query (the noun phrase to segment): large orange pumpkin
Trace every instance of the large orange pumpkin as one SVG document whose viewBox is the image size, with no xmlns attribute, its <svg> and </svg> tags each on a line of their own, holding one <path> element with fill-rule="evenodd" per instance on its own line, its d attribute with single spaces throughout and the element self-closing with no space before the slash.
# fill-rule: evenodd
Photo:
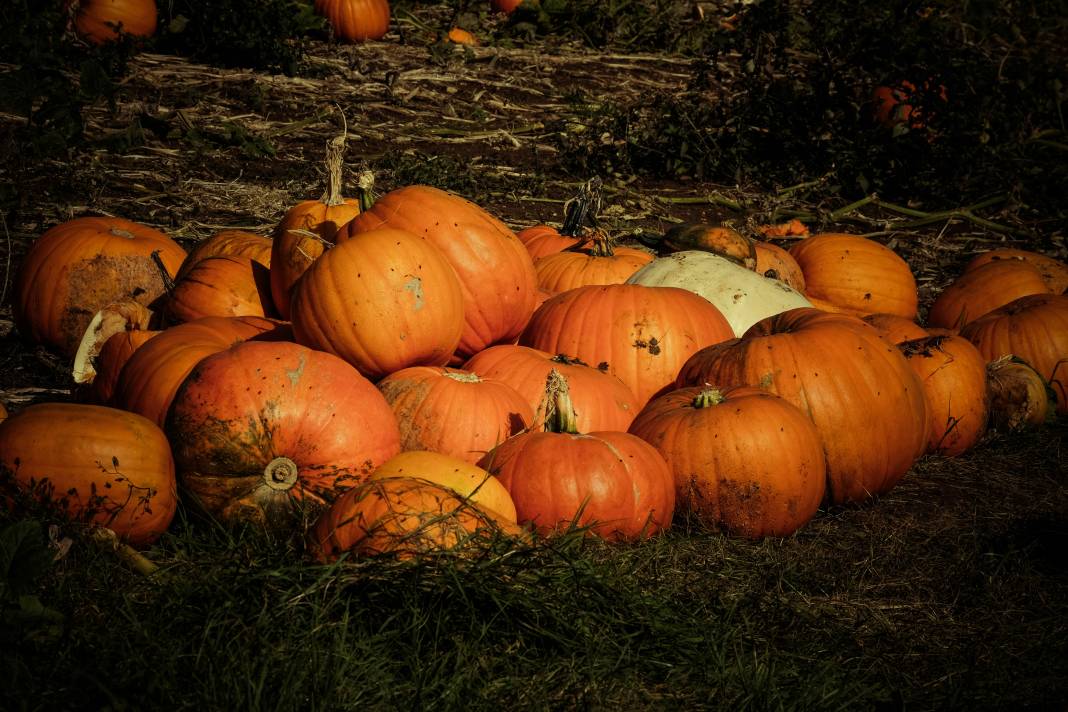
<svg viewBox="0 0 1068 712">
<path fill-rule="evenodd" d="M 873 327 L 885 338 L 892 343 L 897 344 L 905 341 L 924 338 L 930 335 L 926 330 L 913 320 L 896 314 L 874 313 L 861 317 L 864 321 Z"/>
<path fill-rule="evenodd" d="M 244 342 L 202 359 L 192 370 L 175 395 L 166 423 L 166 432 L 173 443 L 180 484 L 207 510 L 224 521 L 250 521 L 279 528 L 293 521 L 294 513 L 313 512 L 337 497 L 341 491 L 366 480 L 374 469 L 399 451 L 399 431 L 391 409 L 374 385 L 338 357 L 288 342 Z"/>
<path fill-rule="evenodd" d="M 167 300 L 165 311 L 170 320 L 182 322 L 208 316 L 273 316 L 275 312 L 271 298 L 269 270 L 260 263 L 245 256 L 227 256 L 205 257 L 192 266 L 176 282 Z"/>
<path fill-rule="evenodd" d="M 484 508 L 452 489 L 422 478 L 408 477 L 384 477 L 370 480 L 347 491 L 320 516 L 309 536 L 309 550 L 320 562 L 331 562 L 346 552 L 367 556 L 390 554 L 403 559 L 449 550 L 502 533 L 513 536 L 521 535 L 523 531 L 499 513 Z"/>
<path fill-rule="evenodd" d="M 580 286 L 592 284 L 621 284 L 641 267 L 653 260 L 654 256 L 650 253 L 636 248 L 615 246 L 607 236 L 600 234 L 588 239 L 581 248 L 575 247 L 539 258 L 534 263 L 540 289 L 556 293 Z"/>
<path fill-rule="evenodd" d="M 823 233 L 799 241 L 789 250 L 803 272 L 807 296 L 829 302 L 846 311 L 859 315 L 882 312 L 895 314 L 914 320 L 917 313 L 918 297 L 915 279 L 907 263 L 891 249 L 873 240 L 857 235 L 837 233 Z"/>
<path fill-rule="evenodd" d="M 160 267 L 152 256 L 154 252 L 171 279 L 186 256 L 185 250 L 166 235 L 152 228 L 119 218 L 82 217 L 54 226 L 39 237 L 25 257 L 16 277 L 13 304 L 13 315 L 20 332 L 28 338 L 56 348 L 67 357 L 73 357 L 93 316 L 106 305 L 129 299 L 147 306 L 165 293 L 165 280 Z"/>
<path fill-rule="evenodd" d="M 1035 267 L 1039 272 L 1051 293 L 1062 294 L 1068 291 L 1068 266 L 1065 262 L 1043 254 L 1016 248 L 998 248 L 978 255 L 965 265 L 964 273 L 991 262 L 1010 260 L 1018 260 L 1026 262 Z"/>
<path fill-rule="evenodd" d="M 270 277 L 272 300 L 282 318 L 289 319 L 291 294 L 294 285 L 314 261 L 335 243 L 338 229 L 361 212 L 369 199 L 369 176 L 361 186 L 359 198 L 345 198 L 342 194 L 342 166 L 344 151 L 344 137 L 337 137 L 327 144 L 325 164 L 328 178 L 326 191 L 320 199 L 303 201 L 292 207 L 286 212 L 273 234 L 270 268 Z"/>
<path fill-rule="evenodd" d="M 1068 295 L 1037 294 L 1019 298 L 969 323 L 959 333 L 974 344 L 988 362 L 1012 354 L 1028 363 L 1047 381 L 1056 394 L 1058 414 L 1068 413 Z"/>
<path fill-rule="evenodd" d="M 397 454 L 378 467 L 370 476 L 371 480 L 399 477 L 410 477 L 428 480 L 441 486 L 446 487 L 469 499 L 480 507 L 498 514 L 511 523 L 516 523 L 517 519 L 515 507 L 510 495 L 501 483 L 487 471 L 465 460 L 441 453 L 422 450 L 409 450 Z"/>
<path fill-rule="evenodd" d="M 335 36 L 345 42 L 358 42 L 381 39 L 389 30 L 390 14 L 390 6 L 388 0 L 315 0 L 315 11 L 329 20 Z"/>
<path fill-rule="evenodd" d="M 296 341 L 343 357 L 367 377 L 376 380 L 392 372 L 414 365 L 444 365 L 450 360 L 464 329 L 464 303 L 460 282 L 445 256 L 428 240 L 404 230 L 387 228 L 361 233 L 341 242 L 313 263 L 294 290 L 291 313 Z"/>
<path fill-rule="evenodd" d="M 71 0 L 70 4 L 73 8 L 75 29 L 80 37 L 95 44 L 101 44 L 118 39 L 118 29 L 127 34 L 139 37 L 150 37 L 155 33 L 157 26 L 157 8 L 155 0 Z"/>
<path fill-rule="evenodd" d="M 937 335 L 907 341 L 897 344 L 921 380 L 926 397 L 931 423 L 928 451 L 949 456 L 958 456 L 975 445 L 986 430 L 988 411 L 986 360 L 972 344 L 960 336 Z"/>
<path fill-rule="evenodd" d="M 1049 289 L 1039 270 L 1029 262 L 1018 260 L 991 261 L 966 271 L 943 290 L 936 298 L 929 311 L 928 322 L 929 326 L 959 329 L 970 322 L 1020 297 L 1038 294 L 1049 294 Z"/>
<path fill-rule="evenodd" d="M 69 517 L 110 528 L 134 547 L 153 543 L 168 527 L 176 511 L 177 499 L 174 464 L 167 439 L 158 427 L 139 415 L 101 406 L 65 403 L 43 403 L 30 406 L 0 423 L 0 499 L 4 499 L 9 507 L 16 506 L 25 497 L 50 501 Z"/>
<path fill-rule="evenodd" d="M 568 396 L 566 382 L 555 370 L 548 379 L 548 396 L 552 406 L 543 431 L 530 431 L 511 438 L 485 456 L 479 465 L 498 477 L 513 498 L 519 523 L 532 523 L 540 533 L 548 535 L 573 525 L 589 526 L 591 532 L 608 539 L 627 540 L 647 537 L 669 528 L 674 509 L 674 487 L 672 475 L 662 456 L 650 445 L 634 435 L 613 431 L 578 434 L 575 425 L 575 413 Z"/>
<path fill-rule="evenodd" d="M 784 398 L 811 417 L 822 439 L 827 462 L 828 490 L 833 503 L 859 502 L 891 490 L 926 449 L 930 427 L 922 384 L 898 349 L 878 335 L 874 329 L 856 317 L 826 312 L 813 308 L 797 308 L 757 323 L 742 337 L 706 348 L 693 355 L 679 371 L 678 386 L 733 384 L 761 387 Z"/>
<path fill-rule="evenodd" d="M 211 257 L 246 257 L 270 270 L 273 242 L 271 238 L 240 230 L 223 230 L 200 242 L 189 252 L 175 278 L 179 280 L 193 267 L 202 260 Z"/>
<path fill-rule="evenodd" d="M 632 391 L 641 405 L 672 385 L 679 368 L 693 353 L 704 347 L 733 337 L 733 331 L 721 312 L 707 300 L 685 289 L 670 287 L 650 287 L 629 284 L 623 285 L 583 286 L 560 294 L 546 301 L 533 316 L 519 343 L 547 352 L 567 354 L 599 368 L 604 364 L 606 370 L 620 378 Z"/>
<path fill-rule="evenodd" d="M 530 318 L 537 298 L 537 281 L 532 260 L 520 241 L 506 225 L 472 202 L 433 187 L 415 185 L 391 191 L 341 229 L 336 237 L 340 243 L 361 233 L 385 227 L 405 230 L 425 238 L 443 253 L 459 278 L 463 295 L 464 325 L 457 353 L 460 362 L 490 345 L 511 342 L 520 334 Z"/>
<path fill-rule="evenodd" d="M 529 404 L 514 388 L 503 382 L 483 378 L 472 372 L 456 368 L 416 366 L 399 370 L 383 378 L 377 385 L 395 414 L 400 428 L 401 450 L 430 450 L 459 458 L 472 464 L 476 463 L 492 448 L 530 425 L 535 415 Z"/>
<path fill-rule="evenodd" d="M 626 431 L 640 409 L 634 394 L 618 377 L 573 358 L 560 354 L 554 355 L 547 352 L 520 345 L 497 345 L 478 353 L 464 364 L 464 368 L 478 374 L 484 378 L 500 381 L 511 386 L 523 396 L 536 414 L 544 399 L 546 379 L 555 367 L 567 381 L 571 400 L 577 415 L 576 426 L 579 432 L 587 432 L 613 430 Z"/>
<path fill-rule="evenodd" d="M 264 335 L 268 338 L 287 338 L 290 331 L 273 320 L 257 317 L 206 317 L 169 328 L 150 339 L 132 353 L 120 373 L 111 398 L 114 405 L 143 415 L 162 427 L 175 392 L 192 369 L 200 360 L 239 342 Z"/>
<path fill-rule="evenodd" d="M 706 526 L 717 526 L 746 537 L 788 536 L 809 521 L 817 511 L 826 489 L 826 463 L 821 439 L 811 420 L 797 407 L 767 391 L 742 385 L 721 389 L 705 386 L 676 389 L 648 403 L 628 431 L 653 445 L 666 460 L 674 475 L 677 512 L 691 514 Z"/>
</svg>

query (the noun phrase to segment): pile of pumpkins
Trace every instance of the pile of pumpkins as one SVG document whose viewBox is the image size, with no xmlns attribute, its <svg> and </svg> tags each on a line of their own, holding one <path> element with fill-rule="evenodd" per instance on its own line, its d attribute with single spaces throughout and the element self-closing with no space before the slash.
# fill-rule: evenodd
<svg viewBox="0 0 1068 712">
<path fill-rule="evenodd" d="M 373 201 L 366 186 L 357 198 L 340 196 L 340 161 L 334 156 L 327 194 L 291 207 L 271 237 L 224 230 L 187 252 L 164 233 L 121 218 L 81 216 L 41 234 L 19 267 L 13 309 L 19 333 L 71 359 L 80 402 L 32 404 L 0 423 L 1 492 L 10 508 L 46 498 L 76 518 L 111 528 L 133 546 L 151 545 L 167 528 L 181 499 L 220 521 L 284 528 L 307 522 L 308 549 L 321 560 L 386 551 L 404 555 L 451 547 L 476 535 L 547 536 L 576 524 L 605 539 L 630 540 L 656 535 L 682 514 L 718 530 L 749 537 L 787 536 L 812 519 L 821 503 L 860 503 L 890 491 L 925 452 L 956 456 L 975 444 L 991 420 L 1012 429 L 1043 421 L 1068 405 L 1068 265 L 1032 252 L 1003 249 L 981 254 L 935 299 L 926 328 L 917 323 L 917 288 L 908 264 L 887 246 L 855 234 L 818 234 L 798 240 L 789 250 L 721 227 L 683 225 L 663 235 L 658 252 L 619 245 L 597 228 L 538 225 L 516 233 L 482 207 L 455 195 L 424 185 L 403 186 Z"/>
</svg>

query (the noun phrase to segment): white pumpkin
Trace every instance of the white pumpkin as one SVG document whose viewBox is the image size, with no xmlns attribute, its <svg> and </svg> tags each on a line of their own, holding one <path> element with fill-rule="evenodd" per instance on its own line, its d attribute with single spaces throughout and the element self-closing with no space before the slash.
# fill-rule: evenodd
<svg viewBox="0 0 1068 712">
<path fill-rule="evenodd" d="M 703 251 L 681 251 L 654 260 L 640 269 L 628 279 L 626 283 L 650 286 L 669 286 L 687 289 L 707 299 L 722 312 L 737 336 L 742 336 L 751 325 L 763 319 L 797 307 L 812 307 L 811 303 L 800 293 L 778 280 L 770 279 L 714 254 Z"/>
</svg>

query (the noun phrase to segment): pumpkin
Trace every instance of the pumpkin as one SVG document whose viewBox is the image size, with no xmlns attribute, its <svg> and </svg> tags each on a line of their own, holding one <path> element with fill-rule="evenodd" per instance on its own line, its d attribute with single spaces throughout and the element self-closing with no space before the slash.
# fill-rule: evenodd
<svg viewBox="0 0 1068 712">
<path fill-rule="evenodd" d="M 6 408 L 2 402 L 0 402 L 0 422 L 2 422 L 8 418 L 9 414 Z"/>
<path fill-rule="evenodd" d="M 1058 413 L 1068 413 L 1068 295 L 1035 294 L 1019 298 L 967 324 L 960 332 L 961 336 L 972 342 L 988 362 L 1010 354 L 1025 361 L 1045 379 L 1056 395 Z"/>
<path fill-rule="evenodd" d="M 577 246 L 536 259 L 534 263 L 539 289 L 557 293 L 588 284 L 621 284 L 641 267 L 653 260 L 653 255 L 643 250 L 627 247 L 617 247 L 607 235 L 600 233 L 587 238 L 582 247 Z"/>
<path fill-rule="evenodd" d="M 520 344 L 551 353 L 566 354 L 607 371 L 622 380 L 634 394 L 640 406 L 672 384 L 679 367 L 698 349 L 733 337 L 731 327 L 717 308 L 704 298 L 684 289 L 636 284 L 618 285 L 587 285 L 559 294 L 546 301 L 533 316 L 520 339 Z"/>
<path fill-rule="evenodd" d="M 555 228 L 547 225 L 538 225 L 521 230 L 517 234 L 517 238 L 520 239 L 532 260 L 558 253 L 569 248 L 579 245 L 582 241 L 582 237 L 563 234 Z"/>
<path fill-rule="evenodd" d="M 1013 248 L 998 248 L 978 255 L 966 264 L 964 268 L 965 273 L 990 262 L 1009 260 L 1020 260 L 1028 263 L 1037 268 L 1050 293 L 1062 294 L 1068 291 L 1068 264 L 1062 261 L 1036 252 Z"/>
<path fill-rule="evenodd" d="M 187 271 L 174 285 L 166 302 L 165 312 L 171 320 L 179 322 L 188 321 L 207 316 L 273 316 L 275 312 L 271 300 L 269 269 L 247 257 L 235 256 L 220 256 L 202 259 Z"/>
<path fill-rule="evenodd" d="M 385 477 L 371 480 L 347 491 L 319 517 L 309 537 L 309 551 L 322 563 L 332 562 L 346 552 L 366 556 L 390 554 L 401 560 L 455 549 L 499 535 L 520 536 L 522 531 L 498 513 L 484 508 L 453 490 L 425 479 L 412 477 Z"/>
<path fill-rule="evenodd" d="M 862 319 L 877 330 L 881 335 L 893 344 L 898 344 L 904 341 L 924 338 L 931 335 L 928 331 L 911 319 L 895 314 L 875 313 L 862 316 Z"/>
<path fill-rule="evenodd" d="M 294 515 L 315 514 L 346 489 L 366 480 L 374 469 L 399 451 L 399 431 L 391 410 L 374 385 L 338 357 L 288 342 L 244 342 L 209 356 L 198 362 L 176 392 L 166 423 L 166 431 L 173 444 L 180 485 L 207 511 L 226 523 L 248 521 L 271 528 L 282 528 L 294 521 Z"/>
<path fill-rule="evenodd" d="M 552 370 L 556 369 L 568 381 L 570 399 L 576 411 L 576 426 L 580 432 L 613 430 L 626 431 L 639 410 L 636 397 L 627 385 L 614 375 L 562 354 L 554 354 L 521 345 L 496 345 L 476 354 L 462 367 L 483 377 L 508 384 L 519 393 L 536 413 L 544 397 L 546 380 Z"/>
<path fill-rule="evenodd" d="M 444 365 L 450 360 L 464 329 L 464 302 L 460 283 L 448 260 L 429 240 L 401 229 L 386 228 L 355 235 L 334 247 L 313 263 L 294 290 L 291 317 L 297 342 L 338 355 L 356 367 L 363 375 L 375 380 L 400 369 L 417 365 Z"/>
<path fill-rule="evenodd" d="M 448 32 L 446 36 L 447 40 L 453 43 L 471 46 L 478 46 L 479 42 L 476 36 L 470 32 L 462 28 L 454 26 Z"/>
<path fill-rule="evenodd" d="M 757 255 L 754 241 L 727 227 L 704 224 L 682 223 L 671 228 L 659 239 L 657 247 L 659 256 L 665 256 L 676 252 L 693 251 L 704 251 L 717 255 L 751 271 L 756 271 Z"/>
<path fill-rule="evenodd" d="M 1046 423 L 1057 412 L 1050 391 L 1044 378 L 1027 363 L 1011 355 L 1007 355 L 988 362 L 987 367 L 987 378 L 991 427 L 1000 430 L 1016 431 Z"/>
<path fill-rule="evenodd" d="M 401 450 L 429 450 L 452 456 L 474 464 L 487 452 L 504 440 L 520 432 L 531 424 L 534 414 L 529 404 L 516 390 L 506 383 L 483 378 L 469 371 L 452 368 L 416 366 L 398 370 L 384 378 L 377 384 L 400 424 Z"/>
<path fill-rule="evenodd" d="M 927 321 L 930 326 L 960 329 L 970 322 L 1020 297 L 1039 294 L 1049 294 L 1049 289 L 1038 269 L 1030 263 L 1022 260 L 997 260 L 974 268 L 964 273 L 950 284 L 936 297 L 929 311 Z"/>
<path fill-rule="evenodd" d="M 784 398 L 810 416 L 822 438 L 827 467 L 829 498 L 836 504 L 863 501 L 891 490 L 926 449 L 930 427 L 922 383 L 899 350 L 857 317 L 800 307 L 756 323 L 742 338 L 707 347 L 694 354 L 680 369 L 677 385 L 727 384 L 757 386 Z"/>
<path fill-rule="evenodd" d="M 81 385 L 93 384 L 97 375 L 97 363 L 101 352 L 107 342 L 115 335 L 132 331 L 140 331 L 152 329 L 159 322 L 156 313 L 139 303 L 131 300 L 125 300 L 106 306 L 97 312 L 89 322 L 73 361 L 72 376 L 74 383 Z"/>
<path fill-rule="evenodd" d="M 811 305 L 805 297 L 778 280 L 767 278 L 717 255 L 702 251 L 682 251 L 656 259 L 633 274 L 626 283 L 649 286 L 682 288 L 699 295 L 714 305 L 726 319 L 732 330 L 732 336 L 740 335 L 754 323 L 764 318 L 793 308 Z"/>
<path fill-rule="evenodd" d="M 898 347 L 906 357 L 923 384 L 931 426 L 927 451 L 953 457 L 961 455 L 976 444 L 987 428 L 988 404 L 986 360 L 972 344 L 960 336 L 929 336 L 899 343 Z"/>
<path fill-rule="evenodd" d="M 167 282 L 171 279 L 186 256 L 185 250 L 163 233 L 146 226 L 119 218 L 82 217 L 54 226 L 39 237 L 24 258 L 15 280 L 13 315 L 20 332 L 28 339 L 56 348 L 69 359 L 74 356 L 93 316 L 106 305 L 128 299 L 147 306 L 164 294 Z"/>
<path fill-rule="evenodd" d="M 399 477 L 412 477 L 426 480 L 450 489 L 470 500 L 481 508 L 499 515 L 505 520 L 514 524 L 517 520 L 515 507 L 510 495 L 501 483 L 487 471 L 468 461 L 438 452 L 422 450 L 401 451 L 374 470 L 369 479 L 374 480 Z"/>
<path fill-rule="evenodd" d="M 119 36 L 119 29 L 126 34 L 138 37 L 147 38 L 155 34 L 157 26 L 157 8 L 155 0 L 72 0 L 68 4 L 72 8 L 75 29 L 80 38 L 97 45 L 116 40 Z"/>
<path fill-rule="evenodd" d="M 269 270 L 273 245 L 271 238 L 239 230 L 221 230 L 211 237 L 198 243 L 187 255 L 174 279 L 179 282 L 189 270 L 202 260 L 211 257 L 241 257 L 248 258 Z"/>
<path fill-rule="evenodd" d="M 720 389 L 705 385 L 676 389 L 648 403 L 628 430 L 652 445 L 661 453 L 674 475 L 677 512 L 689 514 L 706 526 L 716 526 L 745 537 L 788 536 L 809 521 L 817 511 L 826 488 L 826 463 L 820 436 L 812 422 L 800 409 L 774 394 L 745 385 Z"/>
<path fill-rule="evenodd" d="M 326 154 L 327 190 L 320 199 L 304 201 L 288 209 L 273 234 L 270 270 L 270 279 L 272 300 L 279 314 L 286 319 L 290 319 L 290 300 L 293 286 L 313 262 L 327 249 L 335 243 L 338 229 L 357 215 L 368 204 L 371 179 L 371 173 L 362 175 L 359 198 L 346 198 L 342 196 L 342 167 L 344 152 L 344 137 L 336 137 L 327 144 Z"/>
<path fill-rule="evenodd" d="M 892 313 L 911 319 L 917 316 L 918 297 L 915 279 L 907 263 L 891 249 L 875 241 L 858 235 L 835 233 L 824 233 L 799 241 L 789 251 L 803 271 L 807 297 L 824 300 L 859 316 L 870 313 Z"/>
<path fill-rule="evenodd" d="M 631 540 L 647 537 L 669 528 L 674 508 L 674 486 L 671 472 L 661 455 L 650 445 L 634 435 L 616 431 L 579 434 L 565 379 L 555 369 L 547 379 L 544 430 L 525 432 L 507 440 L 483 458 L 479 465 L 496 476 L 509 492 L 515 505 L 519 523 L 532 523 L 540 534 L 549 535 L 573 525 L 588 526 L 591 533 L 613 540 Z"/>
<path fill-rule="evenodd" d="M 152 544 L 166 530 L 175 515 L 177 504 L 174 461 L 164 433 L 155 425 L 139 415 L 101 406 L 69 403 L 41 403 L 27 407 L 0 423 L 0 495 L 9 507 L 25 506 L 26 499 L 47 501 L 71 519 L 109 528 L 133 547 Z"/>
<path fill-rule="evenodd" d="M 930 118 L 934 116 L 932 100 L 924 95 L 935 93 L 932 82 L 929 78 L 923 85 L 923 96 L 919 92 L 914 84 L 907 80 L 901 80 L 895 83 L 876 87 L 872 95 L 872 109 L 875 120 L 882 126 L 893 129 L 902 125 L 912 129 L 920 129 L 927 128 Z M 947 94 L 945 85 L 939 85 L 937 97 L 943 103 L 947 103 Z"/>
<path fill-rule="evenodd" d="M 529 227 L 519 231 L 516 235 L 524 245 L 533 260 L 579 245 L 586 236 L 586 224 L 593 224 L 601 207 L 603 183 L 600 178 L 594 177 L 580 188 L 577 194 L 564 202 L 564 217 L 562 226 L 558 229 L 545 224 Z"/>
<path fill-rule="evenodd" d="M 390 6 L 388 0 L 315 0 L 315 12 L 329 20 L 335 37 L 347 42 L 358 42 L 381 39 L 389 30 L 390 14 Z"/>
<path fill-rule="evenodd" d="M 791 254 L 786 250 L 770 242 L 754 241 L 754 246 L 756 257 L 755 271 L 765 277 L 779 280 L 798 292 L 803 294 L 805 290 L 805 284 L 803 272 Z"/>
<path fill-rule="evenodd" d="M 94 360 L 94 376 L 86 388 L 84 397 L 87 401 L 104 405 L 110 405 L 122 370 L 126 363 L 137 350 L 149 340 L 159 334 L 161 330 L 130 330 L 115 333 L 103 344 Z"/>
<path fill-rule="evenodd" d="M 513 12 L 522 5 L 524 1 L 530 3 L 532 0 L 490 0 L 491 7 L 496 11 L 507 15 Z"/>
<path fill-rule="evenodd" d="M 275 338 L 287 338 L 287 330 L 274 321 L 258 317 L 206 317 L 169 328 L 148 340 L 131 354 L 119 374 L 112 396 L 113 405 L 143 415 L 162 427 L 175 392 L 195 365 L 207 356 L 254 337 Z"/>
<path fill-rule="evenodd" d="M 499 220 L 472 202 L 433 187 L 416 185 L 399 188 L 385 195 L 340 230 L 336 239 L 340 243 L 361 233 L 386 227 L 404 230 L 423 237 L 441 251 L 458 276 L 463 295 L 464 325 L 457 353 L 460 362 L 490 345 L 511 342 L 521 333 L 532 313 L 537 296 L 537 279 L 530 256 L 513 232 Z"/>
</svg>

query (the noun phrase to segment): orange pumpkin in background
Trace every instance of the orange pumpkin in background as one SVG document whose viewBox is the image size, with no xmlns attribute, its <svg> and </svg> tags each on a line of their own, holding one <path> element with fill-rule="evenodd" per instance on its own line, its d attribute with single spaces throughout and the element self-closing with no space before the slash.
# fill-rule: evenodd
<svg viewBox="0 0 1068 712">
<path fill-rule="evenodd" d="M 335 36 L 346 42 L 358 42 L 381 39 L 389 30 L 390 16 L 390 6 L 388 0 L 315 0 L 315 11 L 329 20 Z"/>
<path fill-rule="evenodd" d="M 874 118 L 880 125 L 892 129 L 902 125 L 914 130 L 927 128 L 930 120 L 935 114 L 930 97 L 921 97 L 916 85 L 906 79 L 893 84 L 877 86 L 872 95 L 872 107 Z M 923 94 L 936 96 L 943 105 L 948 101 L 947 91 L 945 85 L 937 85 L 938 94 L 934 94 L 933 80 L 926 80 L 923 85 Z"/>
<path fill-rule="evenodd" d="M 123 33 L 138 37 L 147 38 L 155 34 L 157 27 L 157 6 L 155 0 L 72 0 L 67 5 L 73 8 L 75 29 L 80 37 L 94 44 L 103 44 L 117 39 L 119 35 L 117 28 L 121 28 Z"/>
</svg>

